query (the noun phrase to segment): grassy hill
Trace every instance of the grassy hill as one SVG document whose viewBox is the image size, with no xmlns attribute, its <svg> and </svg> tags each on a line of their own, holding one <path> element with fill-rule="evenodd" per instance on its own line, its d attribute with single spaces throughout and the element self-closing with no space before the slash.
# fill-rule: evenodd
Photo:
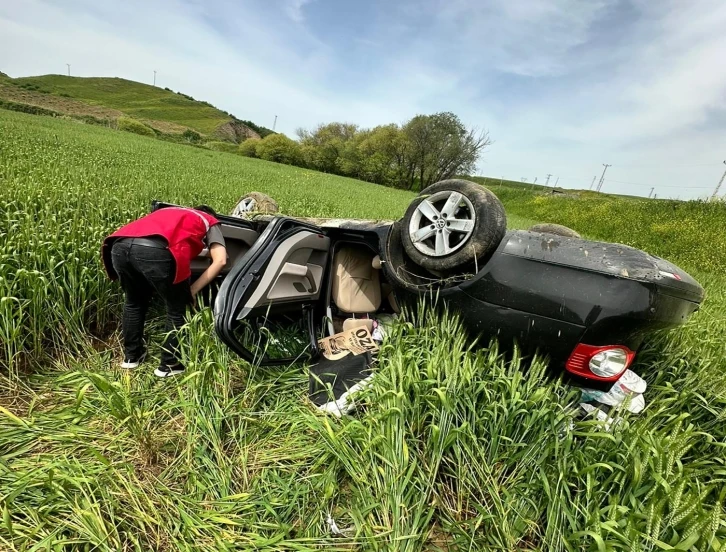
<svg viewBox="0 0 726 552">
<path fill-rule="evenodd" d="M 0 99 L 33 105 L 66 114 L 76 115 L 85 113 L 94 117 L 117 118 L 124 115 L 144 121 L 161 132 L 180 133 L 188 128 L 205 135 L 235 140 L 235 127 L 242 127 L 242 122 L 225 112 L 204 101 L 200 101 L 181 93 L 177 93 L 170 90 L 120 78 L 90 77 L 71 77 L 60 75 L 45 75 L 33 77 L 11 78 L 5 76 L 0 81 Z M 250 123 L 254 132 L 267 130 Z"/>
<path fill-rule="evenodd" d="M 522 360 L 489 347 L 475 351 L 452 315 L 445 318 L 413 313 L 393 328 L 380 352 L 373 385 L 363 393 L 360 411 L 340 419 L 319 415 L 307 402 L 308 371 L 300 365 L 261 369 L 236 357 L 215 337 L 209 308 L 191 314 L 182 338 L 188 369 L 184 377 L 158 381 L 150 361 L 134 372 L 118 369 L 121 294 L 99 266 L 99 244 L 110 231 L 147 211 L 153 198 L 188 204 L 205 203 L 229 213 L 239 196 L 254 189 L 274 196 L 285 213 L 304 216 L 391 218 L 402 216 L 412 193 L 279 164 L 147 138 L 72 121 L 0 110 L 0 525 L 0 550 L 304 551 L 335 550 L 435 551 L 450 550 L 726 550 L 724 450 L 726 446 L 726 253 L 724 205 L 718 203 L 630 201 L 604 197 L 558 197 L 515 186 L 490 187 L 501 198 L 513 225 L 527 225 L 532 220 L 564 223 L 590 237 L 627 243 L 666 257 L 690 271 L 707 287 L 708 300 L 684 327 L 649 338 L 633 369 L 648 380 L 647 408 L 637 416 L 625 415 L 610 434 L 593 422 L 572 419 L 577 392 L 545 376 L 546 359 Z M 152 311 L 150 332 L 155 344 L 163 333 L 163 321 Z M 327 519 L 333 518 L 343 534 L 332 534 Z"/>
<path fill-rule="evenodd" d="M 91 104 L 116 109 L 136 118 L 142 119 L 166 121 L 191 128 L 205 134 L 210 134 L 218 127 L 232 120 L 229 115 L 212 106 L 158 87 L 119 78 L 95 78 L 71 77 L 59 75 L 42 76 L 13 79 L 20 86 L 27 85 L 55 95 L 65 96 Z"/>
</svg>

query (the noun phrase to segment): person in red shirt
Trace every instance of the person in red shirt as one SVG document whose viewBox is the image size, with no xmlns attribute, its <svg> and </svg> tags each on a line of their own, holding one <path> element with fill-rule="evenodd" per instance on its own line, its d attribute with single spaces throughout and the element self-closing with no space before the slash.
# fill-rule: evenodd
<svg viewBox="0 0 726 552">
<path fill-rule="evenodd" d="M 122 327 L 123 335 L 124 359 L 120 367 L 130 369 L 138 367 L 144 360 L 147 352 L 143 337 L 145 319 L 151 297 L 156 292 L 166 304 L 166 337 L 163 344 L 160 366 L 154 371 L 157 376 L 166 377 L 181 373 L 185 370 L 179 359 L 177 329 L 184 324 L 186 310 L 197 293 L 215 279 L 226 263 L 226 251 L 224 239 L 213 209 L 206 206 L 200 206 L 193 209 L 178 207 L 162 208 L 124 226 L 105 239 L 102 248 L 103 263 L 110 279 L 119 280 L 125 294 L 125 300 Z M 195 282 L 191 283 L 191 261 L 207 246 L 213 262 Z"/>
</svg>

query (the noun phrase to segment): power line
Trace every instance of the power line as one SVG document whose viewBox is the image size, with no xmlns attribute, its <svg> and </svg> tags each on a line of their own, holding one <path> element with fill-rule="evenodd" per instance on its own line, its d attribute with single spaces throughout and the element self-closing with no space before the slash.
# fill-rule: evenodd
<svg viewBox="0 0 726 552">
<path fill-rule="evenodd" d="M 618 166 L 624 168 L 648 168 L 653 167 L 664 168 L 687 167 L 693 167 L 716 166 L 721 164 L 715 163 L 693 164 L 676 164 L 672 165 L 652 164 L 643 164 L 627 165 L 623 165 L 619 163 Z"/>
<path fill-rule="evenodd" d="M 604 178 L 606 171 L 609 166 L 613 166 L 610 164 L 603 164 L 604 168 L 603 172 L 600 179 L 596 192 L 600 192 L 604 182 Z"/>
<path fill-rule="evenodd" d="M 724 171 L 724 173 L 721 178 L 714 191 L 711 197 L 711 200 L 715 199 L 717 195 L 722 184 L 726 178 L 726 171 Z M 726 160 L 724 160 L 723 163 L 726 164 Z"/>
<path fill-rule="evenodd" d="M 711 189 L 711 186 L 673 186 L 669 184 L 658 184 L 655 188 L 679 188 L 683 189 L 684 187 L 690 190 Z M 647 188 L 649 186 L 654 186 L 651 184 L 644 184 L 640 182 L 627 182 L 623 180 L 613 180 L 612 178 L 608 178 L 605 182 L 614 182 L 617 184 L 628 184 L 631 186 L 639 186 Z"/>
</svg>

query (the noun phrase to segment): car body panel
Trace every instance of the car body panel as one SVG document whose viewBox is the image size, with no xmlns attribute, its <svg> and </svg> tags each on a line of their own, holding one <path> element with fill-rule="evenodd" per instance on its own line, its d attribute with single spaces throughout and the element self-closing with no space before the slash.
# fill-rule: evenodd
<svg viewBox="0 0 726 552">
<path fill-rule="evenodd" d="M 259 238 L 223 279 L 215 304 L 215 327 L 222 340 L 247 361 L 257 356 L 241 346 L 234 334 L 235 324 L 267 307 L 269 316 L 292 314 L 309 321 L 310 351 L 316 352 L 316 338 L 326 326 L 323 321 L 330 296 L 333 252 L 339 243 L 357 243 L 377 251 L 382 262 L 382 276 L 392 287 L 399 304 L 414 306 L 422 300 L 429 300 L 436 308 L 457 313 L 467 329 L 485 345 L 494 337 L 506 348 L 516 344 L 526 353 L 539 352 L 548 355 L 555 372 L 560 373 L 573 350 L 580 343 L 591 345 L 623 345 L 636 352 L 646 335 L 654 331 L 682 324 L 699 306 L 704 297 L 703 288 L 686 272 L 669 262 L 637 249 L 623 245 L 518 230 L 508 231 L 497 249 L 468 275 L 449 280 L 416 276 L 417 267 L 403 254 L 400 245 L 400 223 L 389 221 L 368 221 L 341 219 L 313 219 L 260 215 L 239 222 L 243 227 L 259 232 Z M 327 258 L 317 257 L 318 286 L 314 293 L 287 297 L 264 295 L 275 277 L 265 272 L 281 270 L 280 248 L 293 239 L 319 239 L 328 249 Z M 300 268 L 291 271 L 299 276 L 298 287 L 307 285 Z"/>
</svg>

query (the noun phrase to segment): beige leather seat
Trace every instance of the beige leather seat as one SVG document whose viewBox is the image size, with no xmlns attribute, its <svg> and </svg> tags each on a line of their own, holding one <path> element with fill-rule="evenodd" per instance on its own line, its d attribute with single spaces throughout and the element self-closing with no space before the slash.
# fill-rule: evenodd
<svg viewBox="0 0 726 552">
<path fill-rule="evenodd" d="M 364 247 L 344 246 L 337 251 L 334 258 L 334 267 L 335 271 L 332 288 L 332 300 L 341 312 L 354 314 L 373 313 L 379 309 L 381 304 L 381 288 L 379 270 L 373 267 L 375 255 Z"/>
</svg>

